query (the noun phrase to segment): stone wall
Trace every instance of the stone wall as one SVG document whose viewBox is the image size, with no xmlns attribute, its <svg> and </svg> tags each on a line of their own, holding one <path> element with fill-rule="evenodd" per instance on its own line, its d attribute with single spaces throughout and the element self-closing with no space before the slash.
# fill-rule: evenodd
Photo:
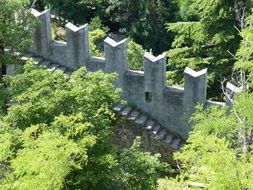
<svg viewBox="0 0 253 190">
<path fill-rule="evenodd" d="M 176 166 L 176 164 L 173 158 L 173 154 L 175 150 L 163 141 L 162 141 L 154 136 L 150 135 L 148 130 L 139 125 L 132 121 L 132 122 L 129 120 L 119 124 L 113 136 L 112 140 L 113 144 L 115 144 L 119 146 L 119 148 L 123 149 L 124 148 L 128 148 L 132 146 L 134 141 L 136 138 L 138 136 L 142 138 L 142 144 L 140 148 L 141 150 L 150 152 L 155 153 L 159 153 L 161 156 L 161 161 L 170 163 L 172 166 Z"/>
<path fill-rule="evenodd" d="M 66 36 L 66 43 L 53 41 L 51 35 L 51 25 L 50 10 L 39 12 L 33 9 L 32 14 L 40 20 L 40 24 L 34 31 L 34 42 L 30 51 L 36 55 L 50 61 L 66 67 L 74 71 L 80 67 L 84 66 L 90 71 L 102 70 L 108 73 L 115 72 L 119 75 L 115 84 L 122 89 L 122 98 L 128 102 L 131 106 L 134 106 L 146 113 L 170 131 L 186 139 L 191 127 L 188 122 L 190 117 L 194 111 L 194 108 L 197 102 L 204 104 L 206 103 L 207 74 L 207 69 L 196 72 L 188 68 L 185 69 L 184 76 L 184 88 L 173 87 L 165 85 L 166 77 L 166 58 L 164 54 L 155 57 L 149 53 L 145 53 L 144 58 L 144 72 L 129 70 L 127 56 L 127 39 L 118 42 L 108 37 L 104 42 L 105 58 L 90 56 L 89 51 L 88 28 L 87 24 L 81 27 L 77 27 L 70 23 L 65 26 Z"/>
</svg>

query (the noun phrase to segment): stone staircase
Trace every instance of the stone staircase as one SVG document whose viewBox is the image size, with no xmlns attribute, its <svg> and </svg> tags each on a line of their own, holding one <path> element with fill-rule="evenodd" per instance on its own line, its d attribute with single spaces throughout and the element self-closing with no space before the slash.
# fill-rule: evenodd
<svg viewBox="0 0 253 190">
<path fill-rule="evenodd" d="M 132 121 L 139 126 L 146 130 L 151 138 L 157 139 L 162 141 L 168 145 L 171 149 L 178 150 L 184 145 L 185 141 L 180 137 L 172 133 L 167 129 L 161 125 L 155 120 L 149 117 L 146 113 L 139 109 L 135 107 L 129 106 L 131 105 L 116 104 L 113 108 L 115 112 L 121 116 L 125 117 L 127 120 Z M 62 70 L 65 74 L 69 75 L 68 76 L 72 74 L 73 70 L 68 69 L 68 68 L 44 59 L 40 57 L 37 57 L 32 54 L 28 53 L 30 54 L 19 55 L 19 59 L 25 62 L 31 59 L 39 66 L 47 68 L 47 70 L 52 72 L 56 70 L 57 69 Z M 15 69 L 10 66 L 9 70 L 7 73 L 11 74 L 15 74 Z"/>
<path fill-rule="evenodd" d="M 153 138 L 158 139 L 164 142 L 170 147 L 175 150 L 179 150 L 183 145 L 185 141 L 181 138 L 175 135 L 168 130 L 162 126 L 155 120 L 149 117 L 147 114 L 135 107 L 132 107 L 128 105 L 118 104 L 116 104 L 113 109 L 120 115 L 126 118 L 127 120 L 135 122 L 137 125 L 143 128 L 148 131 L 148 133 L 152 139 Z"/>
<path fill-rule="evenodd" d="M 66 67 L 60 65 L 44 59 L 42 57 L 38 57 L 31 53 L 26 53 L 28 54 L 20 55 L 18 57 L 21 61 L 25 62 L 31 59 L 39 66 L 47 68 L 48 71 L 53 71 L 57 69 L 62 70 L 65 74 L 70 75 L 72 74 L 73 70 L 71 70 Z M 12 75 L 15 74 L 16 69 L 12 67 L 15 67 L 15 65 L 9 65 L 9 67 L 7 69 L 7 74 L 8 74 Z"/>
</svg>

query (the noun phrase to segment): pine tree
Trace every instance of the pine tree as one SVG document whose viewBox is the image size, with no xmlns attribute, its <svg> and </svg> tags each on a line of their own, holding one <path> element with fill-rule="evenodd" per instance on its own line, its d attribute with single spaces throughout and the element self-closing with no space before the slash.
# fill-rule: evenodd
<svg viewBox="0 0 253 190">
<path fill-rule="evenodd" d="M 246 89 L 248 88 L 246 83 L 248 83 L 248 85 L 251 89 L 253 86 L 253 14 L 251 14 L 251 15 L 247 17 L 244 30 L 243 28 L 240 34 L 241 34 L 242 40 L 240 44 L 240 47 L 236 53 L 236 58 L 238 59 L 235 64 L 235 69 L 240 71 L 240 77 L 241 85 L 245 87 L 243 88 Z"/>
<path fill-rule="evenodd" d="M 151 49 L 155 54 L 159 54 L 169 48 L 171 44 L 173 37 L 171 32 L 167 32 L 164 23 L 168 22 L 172 22 L 176 21 L 178 8 L 176 0 L 138 0 L 134 1 L 122 0 L 110 0 L 108 9 L 107 7 L 107 12 L 109 16 L 114 23 L 119 26 L 119 30 L 125 34 L 129 36 L 136 42 L 144 47 L 144 49 L 150 50 Z"/>
<path fill-rule="evenodd" d="M 173 49 L 167 52 L 170 59 L 169 63 L 170 69 L 179 74 L 176 82 L 182 81 L 182 70 L 187 66 L 197 70 L 204 68 L 208 68 L 209 76 L 209 81 L 210 91 L 209 95 L 213 96 L 217 96 L 220 88 L 220 80 L 224 77 L 230 75 L 235 61 L 234 55 L 239 45 L 241 38 L 238 31 L 241 27 L 238 18 L 241 10 L 238 10 L 237 5 L 238 5 L 237 0 L 198 0 L 194 1 L 190 0 L 187 0 L 180 2 L 184 5 L 190 4 L 188 10 L 181 11 L 184 17 L 188 21 L 168 24 L 168 29 L 176 33 L 176 37 L 172 45 Z M 247 11 L 248 7 L 247 0 L 243 0 L 240 2 Z"/>
<path fill-rule="evenodd" d="M 93 18 L 97 16 L 98 16 L 103 20 L 106 14 L 105 13 L 106 8 L 108 5 L 108 1 L 104 0 L 44 0 L 44 4 L 48 5 L 55 13 L 56 14 L 65 20 L 67 20 L 75 24 L 82 24 L 87 23 Z"/>
</svg>

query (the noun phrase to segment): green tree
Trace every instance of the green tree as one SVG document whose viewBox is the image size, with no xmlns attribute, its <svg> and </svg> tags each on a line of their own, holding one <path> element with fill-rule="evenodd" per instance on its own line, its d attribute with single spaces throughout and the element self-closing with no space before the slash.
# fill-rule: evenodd
<svg viewBox="0 0 253 190">
<path fill-rule="evenodd" d="M 252 147 L 253 143 L 252 139 L 253 127 L 253 112 L 252 108 L 253 104 L 253 94 L 243 93 L 235 100 L 236 104 L 232 108 L 224 107 L 214 107 L 203 110 L 200 105 L 197 110 L 192 119 L 192 122 L 195 123 L 193 131 L 190 135 L 186 145 L 181 149 L 182 150 L 174 155 L 176 159 L 180 160 L 180 174 L 177 178 L 182 186 L 186 187 L 189 186 L 195 187 L 196 189 L 204 187 L 208 189 L 229 189 L 253 189 L 253 181 L 251 177 L 253 173 L 253 154 Z M 175 182 L 175 180 L 168 180 L 170 181 Z"/>
<path fill-rule="evenodd" d="M 111 144 L 111 139 L 117 120 L 117 118 L 112 108 L 113 104 L 120 101 L 119 96 L 120 90 L 114 87 L 115 74 L 105 74 L 102 72 L 89 73 L 83 68 L 73 73 L 69 79 L 62 71 L 58 70 L 51 72 L 32 63 L 25 64 L 24 72 L 13 77 L 5 77 L 5 84 L 10 87 L 5 89 L 11 106 L 8 110 L 7 115 L 1 115 L 0 120 L 0 173 L 0 185 L 1 189 L 75 189 L 123 189 L 137 189 L 141 187 L 146 187 L 147 183 L 152 184 L 149 189 L 155 189 L 160 170 L 167 167 L 160 163 L 157 156 L 140 152 L 136 147 L 129 150 L 119 151 L 117 147 Z M 133 177 L 141 173 L 146 177 L 140 178 L 136 178 L 136 183 L 132 184 Z M 136 166 L 134 170 L 131 166 Z"/>
<path fill-rule="evenodd" d="M 152 49 L 155 54 L 161 53 L 169 48 L 171 44 L 173 35 L 165 29 L 164 23 L 169 22 L 174 22 L 177 18 L 178 7 L 177 4 L 177 0 L 139 0 L 135 1 L 119 0 L 112 0 L 108 1 L 102 0 L 76 0 L 72 1 L 66 0 L 44 0 L 56 15 L 75 24 L 82 24 L 90 22 L 94 17 L 99 17 L 103 24 L 109 27 L 112 32 L 126 35 L 131 38 L 146 49 Z"/>
<path fill-rule="evenodd" d="M 109 28 L 103 25 L 101 19 L 98 17 L 94 17 L 89 24 L 89 43 L 90 45 L 91 55 L 100 57 L 104 57 L 103 45 L 103 41 L 104 41 L 109 30 Z"/>
<path fill-rule="evenodd" d="M 157 181 L 152 180 L 154 179 L 158 179 L 159 178 L 159 174 L 157 171 L 157 169 L 168 171 L 165 164 L 162 166 L 159 162 L 159 155 L 157 154 L 151 157 L 151 153 L 145 152 L 141 152 L 140 153 L 139 148 L 141 144 L 141 140 L 139 136 L 130 148 L 123 151 L 120 156 L 121 158 L 119 163 L 121 167 L 120 179 L 117 181 L 120 181 L 119 185 L 117 189 L 128 190 L 129 188 L 133 190 L 145 189 L 149 190 L 156 189 L 157 185 Z M 127 181 L 127 183 L 121 183 L 125 181 Z"/>
<path fill-rule="evenodd" d="M 105 14 L 105 10 L 108 4 L 109 3 L 105 0 L 70 0 L 72 1 L 66 0 L 44 0 L 46 4 L 48 4 L 51 9 L 59 16 L 74 23 L 75 24 L 82 24 L 87 23 L 93 18 L 96 16 L 101 17 L 99 18 L 104 18 Z"/>
<path fill-rule="evenodd" d="M 103 25 L 101 19 L 98 17 L 94 17 L 89 24 L 89 42 L 91 51 L 91 55 L 100 57 L 104 57 L 103 44 L 104 39 L 106 38 L 106 37 L 107 32 L 108 34 L 109 28 Z M 128 42 L 128 63 L 129 69 L 134 70 L 144 70 L 144 53 L 145 51 L 142 46 L 138 44 L 131 39 L 129 39 Z"/>
<path fill-rule="evenodd" d="M 247 12 L 250 7 L 247 0 L 241 1 L 243 5 L 243 9 L 239 10 L 236 6 L 238 1 L 224 0 L 217 1 L 201 0 L 194 1 L 190 0 L 185 0 L 180 2 L 184 5 L 190 5 L 186 11 L 183 5 L 182 15 L 186 21 L 168 24 L 168 30 L 176 33 L 176 37 L 172 45 L 173 49 L 168 51 L 168 55 L 170 59 L 169 64 L 170 69 L 177 73 L 179 77 L 176 82 L 182 82 L 182 71 L 187 66 L 197 70 L 208 68 L 209 76 L 209 89 L 210 91 L 209 96 L 215 97 L 220 94 L 220 80 L 225 77 L 231 74 L 235 60 L 233 56 L 238 48 L 241 39 L 238 31 L 241 27 L 240 19 L 238 18 L 243 10 Z"/>
<path fill-rule="evenodd" d="M 189 10 L 190 5 L 195 1 L 193 0 L 179 0 L 178 5 L 179 3 L 180 11 L 179 10 L 180 19 L 182 19 L 184 21 L 193 21 L 197 19 L 196 14 L 195 16 L 192 12 L 191 14 Z"/>
<path fill-rule="evenodd" d="M 253 38 L 253 14 L 252 14 L 247 17 L 245 25 L 245 28 L 243 28 L 240 34 L 241 34 L 242 40 L 240 44 L 240 47 L 236 53 L 236 56 L 237 60 L 235 64 L 235 69 L 240 71 L 240 77 L 241 85 L 245 87 L 246 83 L 248 84 L 252 91 L 253 85 Z M 245 80 L 247 79 L 248 81 Z"/>
<path fill-rule="evenodd" d="M 45 10 L 45 6 L 46 4 L 44 0 L 34 0 L 36 1 L 30 0 L 30 2 L 33 8 L 39 11 L 44 11 Z"/>
<path fill-rule="evenodd" d="M 103 25 L 101 19 L 98 17 L 94 17 L 89 24 L 89 38 L 90 54 L 93 56 L 102 57 L 106 56 L 104 54 L 103 44 L 109 30 L 109 28 Z M 129 39 L 128 42 L 128 63 L 129 69 L 134 70 L 139 70 L 143 71 L 144 69 L 144 53 L 145 51 L 142 46 L 138 44 L 131 39 Z M 65 32 L 63 28 L 56 25 L 58 24 L 54 23 L 53 24 L 53 28 L 52 33 L 53 39 L 57 39 L 66 40 L 66 36 Z M 57 34 L 57 31 L 61 31 L 59 32 Z M 60 36 L 56 36 L 59 35 L 60 33 Z"/>
<path fill-rule="evenodd" d="M 129 36 L 136 42 L 144 47 L 144 49 L 152 50 L 156 55 L 170 48 L 171 42 L 173 37 L 171 33 L 166 31 L 164 24 L 167 22 L 172 22 L 176 21 L 178 8 L 177 5 L 177 1 L 165 0 L 140 0 L 136 1 L 116 0 L 109 0 L 109 6 L 107 9 L 110 19 L 118 25 L 118 30 Z"/>
<path fill-rule="evenodd" d="M 128 42 L 128 65 L 129 69 L 134 70 L 138 70 L 143 71 L 144 69 L 144 55 L 145 51 L 142 46 L 136 43 L 131 39 L 129 39 Z"/>
<path fill-rule="evenodd" d="M 31 34 L 30 30 L 34 23 L 31 17 L 29 8 L 30 2 L 27 0 L 0 0 L 0 10 L 1 8 L 0 17 L 0 56 L 1 70 L 1 79 L 2 75 L 6 74 L 6 64 L 13 64 L 18 61 L 13 58 L 13 54 L 16 52 L 23 52 L 27 48 L 28 48 L 31 43 Z M 7 52 L 3 50 L 8 47 L 10 51 Z"/>
</svg>

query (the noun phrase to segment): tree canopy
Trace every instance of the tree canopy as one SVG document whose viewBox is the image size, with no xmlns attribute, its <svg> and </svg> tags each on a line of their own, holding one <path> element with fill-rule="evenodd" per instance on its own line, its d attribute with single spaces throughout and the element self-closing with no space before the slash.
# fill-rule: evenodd
<svg viewBox="0 0 253 190">
<path fill-rule="evenodd" d="M 75 24 L 82 24 L 90 22 L 93 18 L 98 17 L 101 19 L 103 24 L 110 28 L 110 32 L 124 35 L 131 38 L 136 42 L 148 50 L 152 49 L 155 54 L 161 53 L 169 48 L 173 37 L 172 33 L 168 32 L 167 31 L 164 24 L 169 21 L 172 22 L 176 21 L 178 8 L 176 0 L 139 0 L 135 1 L 119 0 L 111 0 L 107 1 L 101 0 L 76 0 L 72 1 L 66 0 L 44 0 L 44 3 L 50 7 L 54 13 L 64 19 L 74 23 Z"/>
<path fill-rule="evenodd" d="M 241 10 L 237 6 L 237 1 L 224 0 L 218 1 L 201 0 L 197 1 L 186 0 L 182 1 L 183 5 L 190 5 L 186 11 L 182 5 L 182 15 L 187 19 L 183 22 L 172 23 L 168 24 L 168 29 L 176 33 L 176 37 L 172 45 L 173 49 L 168 51 L 168 55 L 170 58 L 169 67 L 175 72 L 182 74 L 182 70 L 187 66 L 198 70 L 204 68 L 208 68 L 209 76 L 209 83 L 211 90 L 209 95 L 214 96 L 220 88 L 220 82 L 222 78 L 231 75 L 232 70 L 235 60 L 234 56 L 239 46 L 241 38 L 238 31 L 242 28 L 240 20 L 242 16 L 241 14 L 247 14 L 250 6 L 248 5 L 249 1 L 243 1 L 243 6 Z M 178 77 L 178 80 L 182 80 L 182 77 Z"/>
<path fill-rule="evenodd" d="M 119 89 L 115 89 L 113 82 L 115 78 L 115 74 L 105 74 L 101 72 L 89 73 L 83 68 L 73 73 L 69 79 L 61 70 L 50 72 L 31 63 L 25 65 L 24 72 L 13 77 L 7 77 L 5 81 L 9 88 L 4 90 L 11 104 L 7 113 L 0 116 L 1 127 L 0 132 L 0 153 L 1 173 L 0 184 L 2 189 L 62 189 L 66 188 L 71 189 L 155 189 L 159 175 L 159 171 L 167 171 L 167 166 L 159 162 L 159 156 L 139 151 L 139 140 L 136 141 L 132 148 L 121 151 L 111 143 L 111 136 L 115 128 L 117 119 L 112 107 L 115 102 L 119 102 Z"/>
<path fill-rule="evenodd" d="M 91 21 L 90 41 L 91 55 L 102 56 L 101 44 L 108 30 L 130 36 L 128 54 L 130 69 L 143 69 L 143 57 L 144 49 L 151 49 L 156 54 L 166 50 L 169 57 L 168 74 L 168 81 L 171 85 L 183 83 L 182 78 L 183 69 L 187 66 L 197 70 L 207 67 L 209 71 L 209 96 L 216 99 L 222 99 L 220 80 L 224 78 L 227 82 L 233 75 L 239 73 L 234 84 L 242 85 L 242 93 L 235 95 L 231 106 L 208 107 L 204 105 L 198 105 L 190 121 L 193 128 L 185 145 L 174 157 L 177 164 L 177 173 L 173 173 L 168 164 L 160 162 L 159 155 L 140 151 L 141 141 L 138 137 L 130 148 L 120 149 L 112 142 L 111 138 L 116 126 L 121 124 L 121 119 L 113 112 L 112 105 L 120 101 L 120 89 L 114 87 L 115 74 L 106 74 L 100 71 L 91 73 L 82 67 L 69 76 L 58 70 L 51 71 L 37 65 L 31 60 L 25 64 L 23 71 L 15 76 L 4 76 L 4 65 L 17 63 L 14 55 L 25 50 L 31 43 L 31 28 L 36 22 L 29 15 L 30 0 L 0 0 L 0 61 L 1 65 L 0 100 L 0 189 L 115 189 L 150 190 L 157 189 L 158 178 L 163 174 L 171 179 L 162 179 L 159 189 L 181 189 L 185 188 L 200 189 L 253 189 L 253 93 L 253 64 L 252 60 L 253 48 L 253 19 L 250 0 L 181 0 L 175 1 L 157 0 L 137 1 L 115 0 L 106 1 L 102 0 L 92 1 L 88 0 L 62 1 L 41 0 L 37 2 L 41 9 L 49 5 L 58 16 L 78 24 Z M 165 29 L 166 22 L 169 33 Z M 9 51 L 4 51 L 7 46 Z"/>
<path fill-rule="evenodd" d="M 31 29 L 34 24 L 32 17 L 29 13 L 30 13 L 29 6 L 30 4 L 28 0 L 0 0 L 0 10 L 1 8 L 0 17 L 0 66 L 0 70 L 1 76 L 6 73 L 5 65 L 10 64 L 16 62 L 12 55 L 16 52 L 22 52 L 28 48 L 31 44 Z M 7 52 L 3 50 L 8 46 L 10 51 Z"/>
<path fill-rule="evenodd" d="M 179 152 L 175 154 L 175 159 L 180 160 L 180 174 L 176 180 L 172 179 L 167 183 L 173 183 L 173 182 L 182 188 L 184 187 L 191 186 L 196 188 L 219 189 L 253 189 L 253 179 L 252 181 L 253 167 L 252 137 L 253 129 L 252 116 L 253 112 L 252 107 L 253 94 L 243 93 L 236 100 L 236 105 L 230 110 L 230 114 L 228 116 L 228 107 L 214 107 L 204 110 L 200 106 L 191 120 L 196 124 L 188 140 L 188 144 Z"/>
</svg>

